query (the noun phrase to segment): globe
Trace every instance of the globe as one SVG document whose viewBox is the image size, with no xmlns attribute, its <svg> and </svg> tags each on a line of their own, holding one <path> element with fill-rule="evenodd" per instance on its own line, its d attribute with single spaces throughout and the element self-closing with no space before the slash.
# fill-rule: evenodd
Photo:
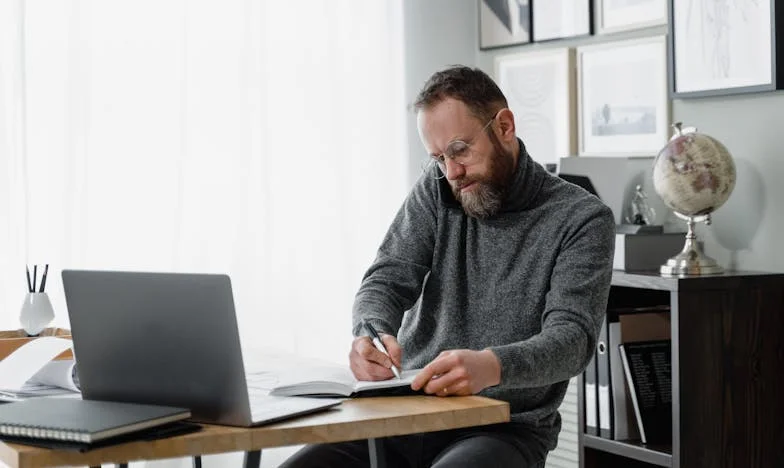
<svg viewBox="0 0 784 468">
<path fill-rule="evenodd" d="M 653 174 L 654 189 L 665 204 L 687 223 L 686 243 L 682 252 L 669 260 L 660 269 L 661 274 L 682 276 L 720 273 L 724 270 L 711 258 L 702 253 L 694 231 L 694 223 L 703 221 L 710 225 L 710 215 L 727 201 L 735 186 L 736 180 L 736 171 L 732 156 L 724 145 L 713 137 L 700 133 L 693 127 L 683 129 L 681 122 L 674 124 L 675 134 L 661 150 L 654 161 Z"/>
<path fill-rule="evenodd" d="M 654 189 L 666 205 L 676 212 L 686 216 L 696 216 L 708 214 L 714 211 L 726 202 L 735 186 L 736 180 L 736 171 L 732 157 L 727 149 L 721 142 L 705 134 L 697 133 L 695 129 L 684 131 L 680 126 L 676 126 L 676 133 L 660 152 L 655 160 L 653 172 Z"/>
</svg>

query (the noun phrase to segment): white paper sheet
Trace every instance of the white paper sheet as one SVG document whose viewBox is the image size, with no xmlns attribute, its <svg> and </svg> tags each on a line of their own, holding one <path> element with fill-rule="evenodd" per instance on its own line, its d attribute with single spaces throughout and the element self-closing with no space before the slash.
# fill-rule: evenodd
<svg viewBox="0 0 784 468">
<path fill-rule="evenodd" d="M 31 377 L 41 370 L 44 366 L 61 353 L 71 348 L 72 344 L 71 340 L 55 337 L 39 337 L 20 347 L 0 362 L 0 390 L 16 392 L 21 390 Z"/>
<path fill-rule="evenodd" d="M 75 392 L 80 392 L 75 374 L 75 362 L 72 358 L 62 360 L 54 360 L 47 363 L 34 375 L 29 380 L 24 387 L 25 391 L 29 387 L 38 386 L 57 387 Z"/>
</svg>

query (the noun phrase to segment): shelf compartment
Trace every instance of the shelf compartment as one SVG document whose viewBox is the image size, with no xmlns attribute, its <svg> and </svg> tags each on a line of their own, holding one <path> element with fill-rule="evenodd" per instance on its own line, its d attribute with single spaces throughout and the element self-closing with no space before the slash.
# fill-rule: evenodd
<svg viewBox="0 0 784 468">
<path fill-rule="evenodd" d="M 672 450 L 670 445 L 660 445 L 644 444 L 632 441 L 623 441 L 611 440 L 596 436 L 585 434 L 583 436 L 583 446 L 594 449 L 637 460 L 654 465 L 666 467 L 672 467 Z"/>
</svg>

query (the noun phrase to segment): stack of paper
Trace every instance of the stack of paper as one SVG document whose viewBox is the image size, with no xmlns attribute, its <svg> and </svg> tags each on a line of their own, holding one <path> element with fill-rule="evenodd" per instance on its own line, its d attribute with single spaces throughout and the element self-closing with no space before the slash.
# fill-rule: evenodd
<svg viewBox="0 0 784 468">
<path fill-rule="evenodd" d="M 79 396 L 80 393 L 74 360 L 51 360 L 72 346 L 71 340 L 54 337 L 42 337 L 31 341 L 20 347 L 0 362 L 0 401 L 18 401 L 33 397 L 57 395 L 68 395 Z"/>
</svg>

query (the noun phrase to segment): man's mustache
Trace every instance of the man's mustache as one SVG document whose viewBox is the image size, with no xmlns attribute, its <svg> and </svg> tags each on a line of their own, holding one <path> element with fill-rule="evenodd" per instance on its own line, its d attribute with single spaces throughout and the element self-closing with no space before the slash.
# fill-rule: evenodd
<svg viewBox="0 0 784 468">
<path fill-rule="evenodd" d="M 476 182 L 481 182 L 481 180 L 480 180 L 472 178 L 470 179 L 460 179 L 454 182 L 454 189 L 459 191 L 460 190 L 469 185 Z"/>
</svg>

